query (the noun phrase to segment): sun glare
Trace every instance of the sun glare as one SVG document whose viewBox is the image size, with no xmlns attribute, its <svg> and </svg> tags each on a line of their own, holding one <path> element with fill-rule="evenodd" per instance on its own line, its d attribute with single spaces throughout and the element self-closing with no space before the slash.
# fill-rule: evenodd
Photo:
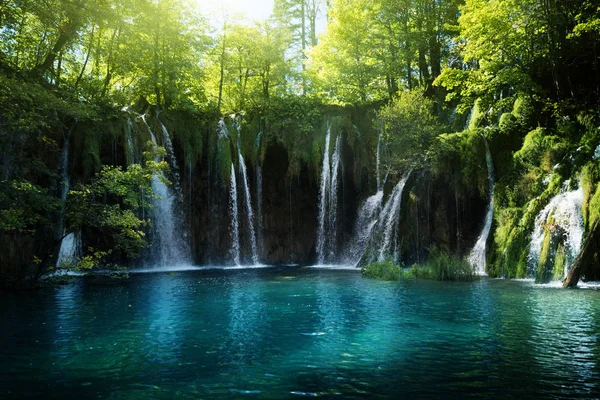
<svg viewBox="0 0 600 400">
<path fill-rule="evenodd" d="M 228 16 L 241 16 L 244 20 L 251 21 L 257 21 L 266 19 L 271 15 L 273 8 L 273 0 L 195 0 L 201 12 L 208 17 L 220 19 L 225 15 Z"/>
</svg>

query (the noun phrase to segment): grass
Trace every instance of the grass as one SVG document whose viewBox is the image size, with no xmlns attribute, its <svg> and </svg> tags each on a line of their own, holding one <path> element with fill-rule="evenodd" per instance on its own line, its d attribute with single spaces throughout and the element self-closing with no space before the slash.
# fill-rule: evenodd
<svg viewBox="0 0 600 400">
<path fill-rule="evenodd" d="M 405 279 L 423 279 L 445 281 L 473 281 L 476 277 L 473 268 L 467 261 L 453 254 L 434 248 L 430 250 L 430 256 L 428 262 L 424 265 L 418 265 L 416 264 L 409 268 L 403 268 L 399 265 L 394 265 L 391 261 L 379 262 L 374 262 L 363 267 L 361 271 L 363 276 L 370 278 L 391 281 L 395 281 Z"/>
</svg>

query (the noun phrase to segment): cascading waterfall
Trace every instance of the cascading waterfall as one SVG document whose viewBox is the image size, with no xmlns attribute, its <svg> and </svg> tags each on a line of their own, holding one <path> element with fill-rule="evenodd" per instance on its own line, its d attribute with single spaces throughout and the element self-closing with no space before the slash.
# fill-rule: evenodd
<svg viewBox="0 0 600 400">
<path fill-rule="evenodd" d="M 230 219 L 231 223 L 230 228 L 231 241 L 232 243 L 230 251 L 235 266 L 240 265 L 240 252 L 239 229 L 239 214 L 237 196 L 237 185 L 234 165 L 232 162 L 231 166 L 230 187 Z"/>
<path fill-rule="evenodd" d="M 247 237 L 249 238 L 252 263 L 255 265 L 259 264 L 259 257 L 257 241 L 257 237 L 254 224 L 255 215 L 253 207 L 252 198 L 246 164 L 242 154 L 240 142 L 241 138 L 241 133 L 240 124 L 235 119 L 233 114 L 234 124 L 238 132 L 238 140 L 237 151 L 239 167 L 241 174 L 247 220 Z M 230 230 L 232 241 L 230 252 L 234 261 L 235 265 L 240 265 L 241 261 L 240 226 L 239 225 L 239 209 L 237 195 L 237 181 L 235 168 L 232 162 L 230 185 L 230 219 L 231 223 Z M 227 127 L 223 118 L 219 121 L 218 131 L 219 139 L 227 140 L 227 146 L 231 139 Z M 259 203 L 260 211 L 259 218 L 262 219 L 262 175 L 258 184 L 257 193 L 260 197 Z M 258 224 L 262 231 L 262 221 Z"/>
<path fill-rule="evenodd" d="M 328 126 L 326 136 L 321 175 L 321 183 L 319 195 L 318 229 L 317 238 L 317 258 L 319 264 L 323 264 L 324 260 L 325 234 L 325 219 L 328 193 L 327 189 L 330 184 L 329 145 L 330 145 L 330 126 Z"/>
<path fill-rule="evenodd" d="M 392 237 L 397 230 L 401 208 L 401 200 L 404 187 L 412 171 L 411 169 L 398 183 L 394 188 L 390 197 L 386 203 L 379 219 L 378 225 L 378 229 L 381 233 L 381 238 L 378 245 L 377 260 L 381 262 L 390 258 L 390 246 L 392 241 Z"/>
<path fill-rule="evenodd" d="M 337 219 L 338 203 L 339 173 L 340 167 L 340 158 L 341 136 L 338 134 L 331 163 L 331 183 L 329 197 L 328 212 L 329 216 L 328 221 L 328 228 L 329 232 L 327 236 L 329 253 L 329 260 L 333 260 L 336 256 L 338 233 L 338 223 Z"/>
<path fill-rule="evenodd" d="M 153 218 L 153 238 L 152 263 L 158 266 L 190 264 L 191 260 L 190 250 L 185 238 L 185 231 L 182 227 L 182 217 L 176 208 L 181 201 L 181 196 L 177 194 L 181 189 L 175 156 L 168 133 L 165 127 L 161 124 L 163 131 L 163 141 L 169 157 L 175 183 L 175 192 L 172 192 L 165 182 L 166 177 L 162 174 L 153 174 L 152 186 L 153 192 L 161 198 L 154 203 L 155 208 Z M 156 137 L 143 114 L 141 118 L 148 130 L 152 141 L 157 144 Z"/>
<path fill-rule="evenodd" d="M 568 180 L 560 194 L 551 199 L 549 203 L 536 217 L 534 230 L 531 237 L 529 257 L 528 256 L 529 271 L 531 275 L 535 275 L 540 259 L 545 238 L 547 234 L 556 236 L 563 241 L 565 251 L 565 256 L 564 269 L 562 279 L 566 276 L 570 267 L 580 252 L 582 247 L 584 232 L 584 223 L 581 209 L 584 197 L 583 190 L 580 185 L 579 189 L 571 191 L 565 191 L 568 186 Z"/>
<path fill-rule="evenodd" d="M 79 232 L 71 232 L 62 239 L 57 261 L 56 266 L 58 267 L 72 265 L 77 262 L 77 258 L 81 250 L 81 236 Z"/>
<path fill-rule="evenodd" d="M 494 189 L 495 183 L 493 161 L 487 140 L 483 137 L 486 150 L 486 160 L 488 172 L 489 198 L 489 202 L 487 210 L 483 229 L 475 245 L 469 254 L 468 261 L 476 270 L 475 272 L 480 275 L 485 275 L 486 257 L 486 245 L 491 230 L 493 219 L 494 197 Z"/>
<path fill-rule="evenodd" d="M 251 195 L 245 162 L 240 150 L 238 146 L 238 152 L 239 164 L 242 175 L 243 181 L 243 186 L 245 195 L 246 209 L 248 227 L 248 231 L 250 240 L 252 260 L 255 265 L 259 263 L 255 231 L 254 228 L 254 215 L 252 206 Z"/>
<path fill-rule="evenodd" d="M 325 143 L 325 148 L 323 156 L 321 183 L 319 195 L 318 231 L 317 236 L 317 259 L 319 264 L 323 264 L 336 255 L 337 237 L 337 208 L 338 184 L 340 161 L 341 136 L 337 137 L 333 155 L 330 160 L 329 154 L 331 131 L 331 127 L 328 125 Z"/>
<path fill-rule="evenodd" d="M 377 222 L 377 218 L 381 209 L 381 206 L 383 198 L 383 190 L 380 190 L 374 195 L 365 200 L 359 211 L 355 225 L 353 239 L 345 251 L 347 263 L 356 266 L 359 262 L 365 251 L 371 236 L 371 233 Z"/>
<path fill-rule="evenodd" d="M 348 261 L 355 265 L 363 262 L 384 261 L 392 259 L 398 263 L 401 245 L 396 236 L 398 230 L 402 196 L 404 188 L 411 174 L 411 169 L 396 185 L 384 205 L 382 210 L 383 190 L 368 198 L 360 209 L 356 224 L 353 243 L 348 250 L 350 257 Z M 390 247 L 394 242 L 394 250 Z"/>
<path fill-rule="evenodd" d="M 61 240 L 56 266 L 59 267 L 64 264 L 72 264 L 77 261 L 76 259 L 81 249 L 81 237 L 79 232 L 71 232 Z M 61 158 L 61 181 L 60 197 L 64 205 L 65 204 L 70 188 L 69 163 L 70 141 L 70 137 L 75 125 L 75 123 L 68 132 L 64 142 Z M 64 225 L 64 218 L 61 214 L 61 218 L 59 223 L 61 231 L 65 234 Z"/>
</svg>

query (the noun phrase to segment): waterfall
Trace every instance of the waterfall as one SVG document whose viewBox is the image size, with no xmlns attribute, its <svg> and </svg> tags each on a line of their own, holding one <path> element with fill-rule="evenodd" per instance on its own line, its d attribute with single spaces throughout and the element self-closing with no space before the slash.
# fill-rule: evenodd
<svg viewBox="0 0 600 400">
<path fill-rule="evenodd" d="M 171 139 L 169 134 L 164 124 L 159 121 L 163 135 L 163 143 L 169 160 L 170 172 L 172 179 L 171 179 L 175 193 L 179 202 L 183 203 L 183 193 L 181 185 L 181 180 L 179 172 L 179 168 L 174 151 Z"/>
<path fill-rule="evenodd" d="M 126 129 L 126 137 L 128 149 L 128 165 L 136 163 L 136 150 L 133 138 L 133 123 L 131 119 L 127 117 L 126 124 L 127 124 Z"/>
<path fill-rule="evenodd" d="M 338 206 L 338 193 L 339 181 L 340 159 L 341 135 L 338 135 L 334 149 L 331 165 L 331 183 L 329 197 L 328 213 L 329 213 L 328 223 L 329 231 L 327 238 L 329 242 L 328 246 L 329 248 L 329 259 L 333 260 L 336 255 L 337 248 L 338 230 L 337 228 L 338 224 L 337 218 Z"/>
<path fill-rule="evenodd" d="M 79 233 L 72 232 L 62 238 L 60 246 L 59 253 L 56 265 L 59 268 L 63 263 L 72 264 L 76 262 L 76 258 L 81 249 L 81 238 Z M 63 149 L 61 157 L 61 180 L 60 197 L 63 203 L 63 208 L 66 201 L 70 187 L 69 164 L 70 142 L 70 137 L 75 127 L 74 123 L 68 132 L 63 145 Z M 66 232 L 64 226 L 64 207 L 63 212 L 60 217 L 59 226 L 59 232 L 64 235 Z"/>
<path fill-rule="evenodd" d="M 486 160 L 488 172 L 489 198 L 489 203 L 487 209 L 484 226 L 482 231 L 475 245 L 471 251 L 469 256 L 468 261 L 476 270 L 475 272 L 480 275 L 485 275 L 486 257 L 486 245 L 491 230 L 493 219 L 494 197 L 494 187 L 495 183 L 493 162 L 492 157 L 487 140 L 483 137 L 486 150 Z"/>
<path fill-rule="evenodd" d="M 584 226 L 582 213 L 581 209 L 584 196 L 583 190 L 580 185 L 579 189 L 572 191 L 565 191 L 568 186 L 568 180 L 560 194 L 552 198 L 546 206 L 536 217 L 534 230 L 531 237 L 530 250 L 528 258 L 529 270 L 530 274 L 534 275 L 540 261 L 544 239 L 547 233 L 552 235 L 559 236 L 558 239 L 562 239 L 566 251 L 565 258 L 563 277 L 567 274 L 570 267 L 581 250 L 584 233 Z"/>
<path fill-rule="evenodd" d="M 251 195 L 245 162 L 240 150 L 238 146 L 238 152 L 239 164 L 242 174 L 245 197 L 247 216 L 248 229 L 249 233 L 252 255 L 252 260 L 254 265 L 257 265 L 259 262 L 257 249 L 256 238 L 254 227 L 254 215 L 252 206 Z"/>
<path fill-rule="evenodd" d="M 327 261 L 331 261 L 336 254 L 338 233 L 337 224 L 338 196 L 341 142 L 341 136 L 338 135 L 331 160 L 329 156 L 331 129 L 328 125 L 325 143 L 325 148 L 323 156 L 321 183 L 319 195 L 319 208 L 318 223 L 317 246 L 317 256 L 318 264 L 323 264 Z"/>
<path fill-rule="evenodd" d="M 239 214 L 237 198 L 237 186 L 235 170 L 233 163 L 231 165 L 230 190 L 230 222 L 231 220 L 230 232 L 232 243 L 230 251 L 235 265 L 240 265 L 240 253 L 239 230 Z"/>
<path fill-rule="evenodd" d="M 152 263 L 159 266 L 191 264 L 191 255 L 189 247 L 185 239 L 185 231 L 182 227 L 182 216 L 179 208 L 181 201 L 181 187 L 177 170 L 177 165 L 171 142 L 166 128 L 161 124 L 163 131 L 163 141 L 169 157 L 170 164 L 173 164 L 172 173 L 175 189 L 171 190 L 165 182 L 166 178 L 162 173 L 153 175 L 152 184 L 153 192 L 161 199 L 154 201 L 153 221 Z M 152 141 L 157 144 L 156 137 L 143 114 L 141 118 L 148 130 Z"/>
<path fill-rule="evenodd" d="M 355 265 L 363 262 L 384 261 L 392 259 L 398 263 L 402 244 L 396 234 L 398 230 L 402 196 L 404 188 L 413 170 L 409 170 L 407 174 L 400 179 L 389 196 L 382 209 L 383 190 L 379 191 L 364 202 L 358 214 L 352 244 L 347 251 L 350 257 L 348 261 Z M 395 244 L 392 250 L 392 243 Z"/>
<path fill-rule="evenodd" d="M 383 198 L 383 191 L 381 190 L 374 195 L 365 200 L 359 210 L 354 230 L 353 238 L 345 251 L 346 257 L 346 262 L 356 266 L 359 262 L 365 251 L 367 246 L 373 229 L 377 222 L 377 218 L 380 210 Z"/>
<path fill-rule="evenodd" d="M 411 170 L 402 178 L 394 188 L 380 216 L 378 224 L 381 235 L 381 239 L 378 248 L 378 252 L 377 261 L 384 261 L 390 257 L 390 247 L 392 236 L 397 230 L 401 208 L 401 200 L 404 187 L 412 171 Z"/>
<path fill-rule="evenodd" d="M 318 264 L 323 264 L 324 260 L 325 234 L 325 222 L 327 199 L 330 176 L 329 151 L 330 139 L 330 126 L 328 126 L 326 136 L 321 175 L 321 183 L 319 195 L 318 229 L 317 240 L 317 254 Z"/>
<path fill-rule="evenodd" d="M 56 266 L 61 267 L 72 265 L 76 263 L 79 255 L 81 251 L 81 236 L 79 232 L 71 232 L 62 239 Z"/>
</svg>

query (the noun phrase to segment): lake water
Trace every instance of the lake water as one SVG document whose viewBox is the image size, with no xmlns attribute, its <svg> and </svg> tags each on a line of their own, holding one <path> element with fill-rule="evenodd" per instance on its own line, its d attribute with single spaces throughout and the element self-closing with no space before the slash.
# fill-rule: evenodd
<svg viewBox="0 0 600 400">
<path fill-rule="evenodd" d="M 129 280 L 83 279 L 77 283 L 25 293 L 0 293 L 0 398 L 106 398 L 110 399 L 181 398 L 286 398 L 317 396 L 324 398 L 433 398 L 445 397 L 498 398 L 600 397 L 600 291 L 591 290 L 566 290 L 524 282 L 486 279 L 472 283 L 445 283 L 424 281 L 386 282 L 365 279 L 355 271 L 291 267 L 259 269 L 210 270 L 132 275 Z"/>
</svg>

